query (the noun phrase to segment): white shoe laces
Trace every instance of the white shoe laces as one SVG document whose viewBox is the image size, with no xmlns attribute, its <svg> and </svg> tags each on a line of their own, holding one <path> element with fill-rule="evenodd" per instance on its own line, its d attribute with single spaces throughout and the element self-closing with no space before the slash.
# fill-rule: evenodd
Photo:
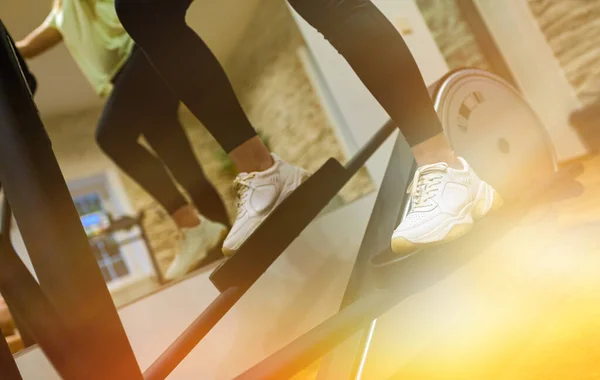
<svg viewBox="0 0 600 380">
<path fill-rule="evenodd" d="M 444 176 L 446 169 L 438 165 L 429 165 L 417 169 L 414 177 L 407 190 L 407 194 L 411 196 L 414 208 L 424 207 L 430 204 L 430 199 L 434 197 L 439 188 L 439 186 L 442 182 L 441 180 Z"/>
<path fill-rule="evenodd" d="M 234 181 L 234 190 L 237 195 L 236 204 L 236 208 L 238 211 L 238 218 L 244 209 L 244 205 L 248 197 L 249 192 L 247 191 L 251 188 L 256 188 L 252 185 L 251 180 L 255 177 L 254 172 L 249 174 L 242 174 L 238 175 Z"/>
</svg>

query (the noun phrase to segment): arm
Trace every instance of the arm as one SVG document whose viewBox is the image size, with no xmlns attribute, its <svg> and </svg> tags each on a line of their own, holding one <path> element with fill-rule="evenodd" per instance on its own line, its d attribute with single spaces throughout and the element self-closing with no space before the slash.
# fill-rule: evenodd
<svg viewBox="0 0 600 380">
<path fill-rule="evenodd" d="M 16 42 L 16 47 L 24 58 L 27 59 L 33 58 L 43 53 L 56 45 L 62 41 L 62 35 L 55 27 L 43 24 L 20 41 Z"/>
<path fill-rule="evenodd" d="M 23 39 L 15 44 L 21 55 L 26 59 L 34 58 L 60 43 L 63 38 L 60 32 L 56 26 L 56 17 L 62 6 L 62 0 L 54 0 L 53 3 L 51 12 L 40 26 Z"/>
</svg>

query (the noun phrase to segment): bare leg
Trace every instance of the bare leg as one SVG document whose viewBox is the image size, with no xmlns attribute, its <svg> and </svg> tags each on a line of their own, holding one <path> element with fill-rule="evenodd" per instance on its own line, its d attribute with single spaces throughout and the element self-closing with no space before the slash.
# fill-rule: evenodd
<svg viewBox="0 0 600 380">
<path fill-rule="evenodd" d="M 457 169 L 462 169 L 463 165 L 459 160 L 449 143 L 446 137 L 443 133 L 441 133 L 412 147 L 412 151 L 418 166 L 422 166 L 441 162 L 446 163 L 451 167 Z"/>
<path fill-rule="evenodd" d="M 229 155 L 233 162 L 240 172 L 244 172 L 246 173 L 263 171 L 269 169 L 274 163 L 273 159 L 268 149 L 259 137 L 255 136 L 241 144 L 230 152 Z"/>
<path fill-rule="evenodd" d="M 171 214 L 172 219 L 179 228 L 192 228 L 200 225 L 201 221 L 193 205 L 188 204 L 182 207 Z"/>
</svg>

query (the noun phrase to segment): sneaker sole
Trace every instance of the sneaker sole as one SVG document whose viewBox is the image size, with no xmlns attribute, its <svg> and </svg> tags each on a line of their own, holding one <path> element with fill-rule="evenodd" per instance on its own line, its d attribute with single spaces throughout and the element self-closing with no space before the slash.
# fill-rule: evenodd
<svg viewBox="0 0 600 380">
<path fill-rule="evenodd" d="M 421 243 L 411 241 L 403 237 L 393 237 L 391 241 L 391 248 L 394 253 L 402 255 L 409 253 L 417 249 L 433 246 L 437 246 L 457 240 L 467 234 L 472 228 L 473 222 L 482 218 L 492 212 L 497 210 L 502 207 L 503 203 L 501 196 L 488 184 L 482 181 L 482 185 L 479 190 L 475 201 L 465 207 L 465 210 L 472 209 L 467 211 L 464 217 L 458 221 L 453 222 L 447 234 L 441 239 L 436 241 Z M 488 204 L 488 199 L 492 199 L 491 204 Z"/>
<path fill-rule="evenodd" d="M 296 189 L 310 177 L 310 173 L 302 169 L 295 178 L 293 183 L 297 184 L 294 190 Z M 226 257 L 230 257 L 234 255 L 237 251 L 237 250 L 230 249 L 224 246 L 222 248 L 222 252 Z M 294 191 L 290 191 L 285 197 L 280 198 L 273 208 L 272 212 Z M 284 188 L 285 189 L 289 188 L 289 185 Z M 258 228 L 260 227 L 260 223 L 257 227 Z M 251 232 L 254 233 L 256 229 Z"/>
</svg>

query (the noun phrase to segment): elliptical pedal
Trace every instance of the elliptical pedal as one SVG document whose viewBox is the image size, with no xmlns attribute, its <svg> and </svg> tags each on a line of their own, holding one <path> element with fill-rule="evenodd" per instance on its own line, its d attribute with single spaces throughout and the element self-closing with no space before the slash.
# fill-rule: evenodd
<svg viewBox="0 0 600 380">
<path fill-rule="evenodd" d="M 268 216 L 254 233 L 249 237 L 235 254 L 213 271 L 210 277 L 213 284 L 222 292 L 230 288 L 235 287 L 246 289 L 250 287 L 300 234 L 309 224 L 327 205 L 358 170 L 364 165 L 367 160 L 395 130 L 396 126 L 390 121 L 384 125 L 360 151 L 344 166 L 332 157 L 322 167 L 291 194 Z"/>
</svg>

